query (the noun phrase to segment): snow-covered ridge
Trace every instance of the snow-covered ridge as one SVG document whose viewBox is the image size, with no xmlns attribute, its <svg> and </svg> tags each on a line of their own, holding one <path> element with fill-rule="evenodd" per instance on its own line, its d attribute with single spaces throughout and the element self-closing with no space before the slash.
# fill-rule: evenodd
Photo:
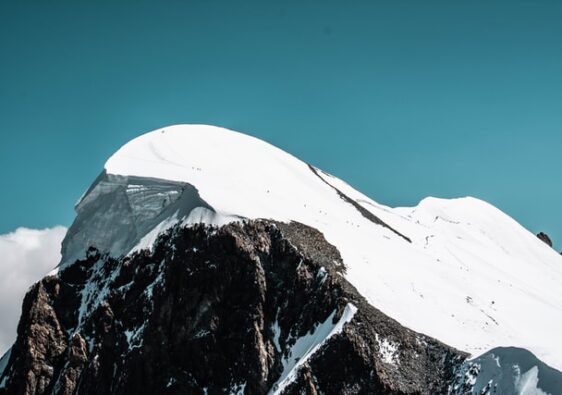
<svg viewBox="0 0 562 395">
<path fill-rule="evenodd" d="M 390 208 L 377 203 L 340 180 L 321 171 L 314 171 L 307 164 L 271 145 L 255 138 L 221 128 L 201 125 L 177 125 L 147 133 L 126 144 L 109 159 L 102 174 L 77 205 L 77 217 L 66 238 L 63 249 L 63 263 L 69 263 L 91 244 L 118 256 L 151 245 L 158 233 L 179 222 L 187 224 L 198 222 L 219 224 L 243 218 L 266 218 L 284 221 L 294 220 L 319 229 L 330 243 L 338 247 L 348 268 L 346 278 L 376 307 L 406 326 L 476 355 L 498 346 L 514 346 L 530 350 L 545 362 L 562 371 L 562 342 L 558 339 L 562 328 L 562 258 L 511 218 L 489 204 L 473 198 L 447 200 L 427 198 L 414 208 Z"/>
<path fill-rule="evenodd" d="M 342 332 L 344 325 L 352 320 L 357 310 L 357 308 L 352 304 L 348 302 L 339 320 L 334 324 L 335 311 L 322 323 L 317 327 L 313 328 L 311 332 L 302 337 L 297 339 L 294 345 L 288 350 L 287 354 L 283 360 L 283 371 L 278 381 L 272 387 L 270 394 L 275 395 L 281 394 L 287 386 L 296 380 L 299 369 L 332 337 Z"/>
</svg>

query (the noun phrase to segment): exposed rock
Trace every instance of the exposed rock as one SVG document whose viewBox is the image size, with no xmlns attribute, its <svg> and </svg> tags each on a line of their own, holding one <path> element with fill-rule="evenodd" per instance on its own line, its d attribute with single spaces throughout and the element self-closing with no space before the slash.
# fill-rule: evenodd
<svg viewBox="0 0 562 395">
<path fill-rule="evenodd" d="M 390 230 L 397 235 L 401 237 L 405 240 L 411 243 L 411 239 L 399 232 L 395 229 L 383 221 L 378 217 L 368 210 L 363 207 L 356 201 L 345 194 L 339 189 L 335 187 L 329 183 L 324 179 L 320 173 L 322 171 L 309 164 L 308 166 L 311 171 L 323 182 L 336 191 L 339 197 L 346 202 L 351 205 L 364 217 L 375 224 L 380 225 Z"/>
<path fill-rule="evenodd" d="M 553 244 L 550 238 L 546 233 L 542 232 L 541 232 L 537 234 L 537 237 L 549 246 L 552 247 L 553 247 Z"/>
<path fill-rule="evenodd" d="M 12 349 L 8 366 L 3 374 L 11 374 L 7 393 L 19 394 L 41 394 L 49 392 L 52 388 L 54 378 L 58 372 L 63 361 L 68 342 L 65 326 L 68 322 L 68 312 L 63 307 L 69 307 L 72 311 L 76 307 L 68 304 L 72 296 L 72 291 L 57 279 L 52 277 L 48 277 L 33 286 L 24 299 L 21 318 L 18 327 L 18 339 Z"/>
<path fill-rule="evenodd" d="M 61 374 L 61 378 L 59 380 L 60 385 L 55 392 L 67 395 L 73 394 L 82 371 L 88 360 L 87 353 L 88 355 L 86 343 L 80 334 L 75 334 L 72 338 L 70 346 L 68 351 L 68 355 L 65 368 Z"/>
<path fill-rule="evenodd" d="M 145 250 L 119 260 L 100 255 L 94 248 L 88 251 L 86 259 L 69 266 L 55 277 L 48 277 L 35 285 L 25 298 L 17 339 L 5 371 L 6 386 L 0 394 L 156 394 L 220 394 L 229 393 L 264 394 L 277 391 L 284 394 L 443 394 L 467 355 L 433 339 L 405 328 L 369 304 L 343 277 L 345 266 L 336 248 L 328 243 L 320 232 L 298 223 L 288 224 L 259 220 L 231 224 L 218 228 L 199 225 L 186 228 L 176 227 L 159 237 L 152 252 Z"/>
</svg>

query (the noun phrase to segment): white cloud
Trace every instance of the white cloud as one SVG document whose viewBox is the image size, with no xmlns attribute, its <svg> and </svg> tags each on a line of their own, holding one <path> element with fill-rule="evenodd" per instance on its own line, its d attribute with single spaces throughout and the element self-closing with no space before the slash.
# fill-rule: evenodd
<svg viewBox="0 0 562 395">
<path fill-rule="evenodd" d="M 66 228 L 60 226 L 49 229 L 38 230 L 19 228 L 14 232 L 8 234 L 0 235 L 0 357 L 11 346 L 16 336 L 16 330 L 20 315 L 24 295 L 32 284 L 39 280 L 59 263 L 61 242 L 66 232 Z"/>
</svg>

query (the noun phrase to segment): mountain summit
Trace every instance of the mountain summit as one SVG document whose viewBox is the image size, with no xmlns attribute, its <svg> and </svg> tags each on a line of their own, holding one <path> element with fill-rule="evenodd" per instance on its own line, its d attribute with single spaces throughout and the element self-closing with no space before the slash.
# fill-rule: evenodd
<svg viewBox="0 0 562 395">
<path fill-rule="evenodd" d="M 76 205 L 77 216 L 62 245 L 62 260 L 58 270 L 31 288 L 25 300 L 16 343 L 0 363 L 0 393 L 243 393 L 247 394 L 338 393 L 462 394 L 495 389 L 533 388 L 554 394 L 561 381 L 562 345 L 559 336 L 562 329 L 562 257 L 500 210 L 476 198 L 446 199 L 427 198 L 413 208 L 392 208 L 380 205 L 339 179 L 259 139 L 221 128 L 202 125 L 176 125 L 150 132 L 127 143 L 107 161 L 103 171 Z M 528 370 L 515 372 L 512 367 L 528 365 Z"/>
</svg>

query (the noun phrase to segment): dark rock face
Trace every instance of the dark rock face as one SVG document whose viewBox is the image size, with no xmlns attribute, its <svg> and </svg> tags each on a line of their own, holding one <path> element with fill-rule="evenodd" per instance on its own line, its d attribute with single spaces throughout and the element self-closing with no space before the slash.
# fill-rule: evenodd
<svg viewBox="0 0 562 395">
<path fill-rule="evenodd" d="M 36 284 L 29 292 L 24 300 L 22 309 L 23 313 L 18 328 L 20 341 L 15 344 L 11 355 L 17 357 L 19 364 L 15 367 L 13 375 L 14 379 L 13 392 L 29 394 L 38 393 L 46 393 L 53 378 L 56 373 L 56 369 L 64 357 L 64 353 L 68 346 L 62 323 L 65 319 L 64 312 L 57 313 L 54 304 L 63 300 L 66 295 L 59 282 L 53 278 L 48 278 Z"/>
<path fill-rule="evenodd" d="M 159 238 L 152 251 L 143 251 L 119 260 L 100 255 L 95 249 L 89 250 L 86 259 L 75 263 L 56 276 L 47 277 L 33 287 L 25 298 L 17 338 L 2 378 L 5 385 L 0 394 L 264 394 L 444 394 L 466 355 L 433 339 L 405 328 L 367 303 L 344 278 L 345 267 L 337 250 L 316 230 L 298 223 L 286 224 L 260 220 L 214 228 L 201 225 L 186 228 L 176 227 Z"/>
<path fill-rule="evenodd" d="M 537 237 L 549 246 L 552 247 L 553 247 L 553 244 L 550 238 L 546 233 L 542 232 L 541 232 L 537 234 Z"/>
</svg>

